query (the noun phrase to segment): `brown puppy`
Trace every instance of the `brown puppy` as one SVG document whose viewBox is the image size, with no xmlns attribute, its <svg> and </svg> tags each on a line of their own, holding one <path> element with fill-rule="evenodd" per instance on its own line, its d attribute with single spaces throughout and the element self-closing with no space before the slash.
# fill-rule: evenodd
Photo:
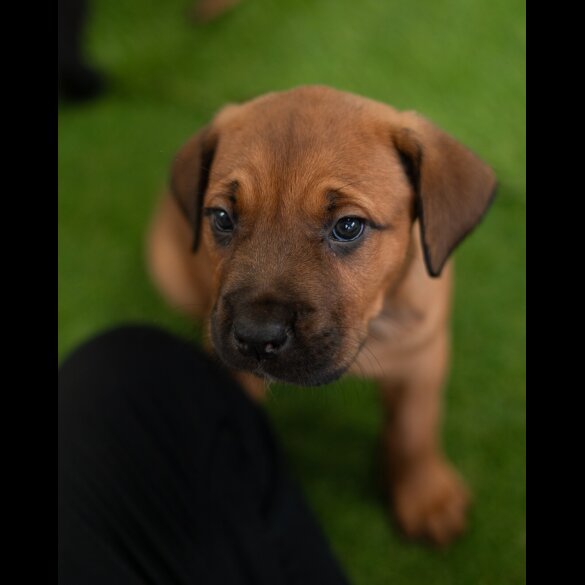
<svg viewBox="0 0 585 585">
<path fill-rule="evenodd" d="M 181 149 L 173 163 L 170 193 L 157 209 L 149 239 L 149 265 L 154 281 L 171 304 L 195 317 L 207 318 L 214 350 L 254 394 L 264 386 L 254 375 L 304 385 L 332 382 L 346 371 L 378 380 L 387 416 L 383 431 L 391 496 L 399 522 L 407 534 L 445 544 L 463 530 L 469 493 L 443 455 L 439 435 L 441 391 L 449 363 L 449 313 L 452 273 L 448 255 L 485 213 L 495 190 L 494 173 L 470 151 L 414 112 L 401 113 L 386 105 L 324 87 L 302 87 L 290 91 L 265 95 L 242 105 L 228 105 Z"/>
</svg>

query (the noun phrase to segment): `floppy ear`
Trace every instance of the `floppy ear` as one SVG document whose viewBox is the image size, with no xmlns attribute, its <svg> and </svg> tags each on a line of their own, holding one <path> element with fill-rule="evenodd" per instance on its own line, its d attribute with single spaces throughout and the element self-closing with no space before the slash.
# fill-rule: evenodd
<svg viewBox="0 0 585 585">
<path fill-rule="evenodd" d="M 200 240 L 201 212 L 218 138 L 216 133 L 208 126 L 189 139 L 176 155 L 171 167 L 170 190 L 193 229 L 193 239 L 192 250 L 196 251 Z"/>
<path fill-rule="evenodd" d="M 495 194 L 496 180 L 493 171 L 473 153 L 454 139 L 414 112 L 405 112 L 398 117 L 400 121 L 393 135 L 394 142 L 414 188 L 416 200 L 416 212 L 420 223 L 422 243 L 427 270 L 431 276 L 439 276 L 446 261 L 453 250 L 478 223 L 487 210 Z"/>
</svg>

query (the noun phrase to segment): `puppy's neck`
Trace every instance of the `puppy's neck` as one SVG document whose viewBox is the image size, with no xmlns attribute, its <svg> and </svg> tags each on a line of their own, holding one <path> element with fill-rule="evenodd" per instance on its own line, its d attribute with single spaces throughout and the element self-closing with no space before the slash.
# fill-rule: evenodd
<svg viewBox="0 0 585 585">
<path fill-rule="evenodd" d="M 441 295 L 445 288 L 450 289 L 452 268 L 451 263 L 447 264 L 441 277 L 433 278 L 428 273 L 424 259 L 420 236 L 419 223 L 415 221 L 412 228 L 410 242 L 401 273 L 398 279 L 388 287 L 381 311 L 370 323 L 370 330 L 373 335 L 382 336 L 386 338 L 399 336 L 400 333 L 410 331 L 430 322 L 442 321 L 447 316 L 449 294 Z M 437 305 L 436 299 L 446 298 L 445 304 Z"/>
</svg>

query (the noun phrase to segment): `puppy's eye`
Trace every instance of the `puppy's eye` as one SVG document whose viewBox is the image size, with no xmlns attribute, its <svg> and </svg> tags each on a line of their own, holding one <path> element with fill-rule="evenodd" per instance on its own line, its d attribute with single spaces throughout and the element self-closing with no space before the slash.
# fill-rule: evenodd
<svg viewBox="0 0 585 585">
<path fill-rule="evenodd" d="M 212 220 L 213 226 L 218 232 L 227 233 L 232 232 L 234 228 L 234 224 L 229 215 L 225 210 L 219 209 L 213 209 L 212 212 Z"/>
<path fill-rule="evenodd" d="M 365 221 L 356 217 L 343 217 L 335 225 L 331 233 L 331 239 L 342 242 L 350 242 L 358 239 L 363 233 L 365 225 Z"/>
</svg>

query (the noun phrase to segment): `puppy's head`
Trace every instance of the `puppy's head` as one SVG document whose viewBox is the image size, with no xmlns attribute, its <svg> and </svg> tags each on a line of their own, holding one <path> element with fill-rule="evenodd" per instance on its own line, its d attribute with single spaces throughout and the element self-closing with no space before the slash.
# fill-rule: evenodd
<svg viewBox="0 0 585 585">
<path fill-rule="evenodd" d="M 492 171 L 462 145 L 414 113 L 399 113 L 387 105 L 323 87 L 304 87 L 286 92 L 269 94 L 242 105 L 226 107 L 179 151 L 172 168 L 171 189 L 192 227 L 194 251 L 205 245 L 215 267 L 214 304 L 209 324 L 216 352 L 231 367 L 298 384 L 316 385 L 336 379 L 348 368 L 366 339 L 369 321 L 381 310 L 385 291 L 400 279 L 408 259 L 413 220 L 419 220 L 426 265 L 431 276 L 438 276 L 451 251 L 478 222 L 489 204 L 496 183 Z"/>
</svg>

